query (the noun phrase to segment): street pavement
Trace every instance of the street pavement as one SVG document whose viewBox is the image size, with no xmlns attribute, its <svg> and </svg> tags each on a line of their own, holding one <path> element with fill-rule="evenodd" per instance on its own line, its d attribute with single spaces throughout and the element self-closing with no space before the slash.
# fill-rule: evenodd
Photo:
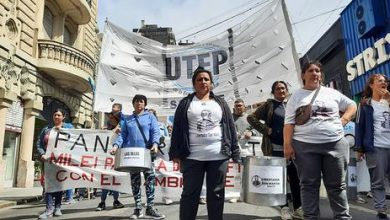
<svg viewBox="0 0 390 220">
<path fill-rule="evenodd" d="M 67 219 L 103 220 L 128 219 L 134 208 L 134 202 L 132 196 L 122 194 L 120 200 L 121 202 L 125 204 L 125 208 L 119 209 L 112 209 L 112 196 L 109 196 L 106 201 L 107 209 L 103 211 L 94 211 L 100 201 L 99 198 L 89 200 L 85 199 L 69 205 L 63 205 L 63 216 L 49 218 L 54 220 Z M 241 202 L 235 203 L 225 202 L 224 220 L 251 220 L 266 219 L 277 220 L 281 219 L 279 209 L 278 207 L 271 207 L 257 206 Z M 44 211 L 45 208 L 44 203 L 37 201 L 27 203 L 0 209 L 0 219 L 15 220 L 37 219 L 40 213 Z M 370 220 L 375 219 L 375 211 L 372 210 L 372 199 L 369 199 L 367 204 L 359 204 L 354 202 L 350 202 L 351 212 L 353 219 L 364 220 Z M 179 207 L 178 201 L 170 205 L 165 205 L 161 203 L 161 198 L 156 198 L 156 202 L 155 206 L 161 213 L 165 215 L 167 220 L 174 220 L 178 219 Z M 324 198 L 321 198 L 321 219 L 328 220 L 333 219 L 329 205 L 328 200 Z M 207 205 L 199 205 L 199 207 L 197 219 L 207 219 Z M 144 197 L 142 201 L 146 201 Z"/>
</svg>

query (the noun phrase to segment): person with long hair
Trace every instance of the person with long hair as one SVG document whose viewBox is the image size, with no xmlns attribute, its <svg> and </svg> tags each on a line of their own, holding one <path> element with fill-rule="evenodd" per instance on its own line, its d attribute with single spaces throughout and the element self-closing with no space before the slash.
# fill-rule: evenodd
<svg viewBox="0 0 390 220">
<path fill-rule="evenodd" d="M 207 202 L 208 218 L 211 220 L 223 220 L 223 215 L 225 192 L 225 180 L 229 158 L 233 158 L 233 161 L 240 161 L 240 151 L 237 140 L 237 136 L 235 127 L 230 109 L 226 102 L 212 92 L 213 80 L 211 72 L 199 66 L 194 72 L 192 78 L 192 82 L 195 92 L 182 99 L 179 104 L 175 112 L 171 145 L 169 153 L 170 159 L 180 164 L 182 175 L 183 173 L 183 190 L 180 201 L 180 220 L 194 220 L 197 215 L 199 198 L 202 188 L 204 177 L 206 174 L 206 183 L 207 193 L 206 198 Z"/>
<path fill-rule="evenodd" d="M 349 143 L 344 137 L 343 126 L 349 122 L 356 112 L 356 105 L 354 101 L 334 89 L 322 86 L 323 74 L 322 65 L 316 61 L 310 61 L 303 66 L 301 74 L 303 84 L 303 88 L 299 89 L 292 94 L 287 103 L 285 113 L 285 123 L 283 132 L 284 136 L 284 155 L 287 160 L 293 159 L 297 169 L 301 187 L 301 196 L 304 219 L 320 219 L 319 200 L 319 194 L 321 182 L 321 176 L 326 187 L 331 208 L 335 219 L 351 219 L 348 202 L 346 194 L 346 187 L 345 178 L 349 155 Z M 304 121 L 297 112 L 304 112 L 303 116 L 309 116 Z M 306 111 L 299 111 L 303 108 Z M 340 117 L 339 112 L 343 112 Z"/>
<path fill-rule="evenodd" d="M 388 219 L 387 212 L 385 183 L 386 177 L 390 175 L 390 106 L 389 78 L 382 74 L 372 74 L 367 81 L 363 95 L 364 98 L 359 106 L 356 123 L 355 130 L 357 157 L 358 160 L 364 157 L 366 158 L 366 163 L 370 174 L 371 190 L 374 200 L 374 207 L 377 212 L 377 219 Z"/>
<path fill-rule="evenodd" d="M 250 125 L 263 134 L 262 146 L 262 150 L 265 156 L 269 156 L 284 157 L 283 146 L 283 131 L 285 115 L 285 110 L 288 94 L 288 87 L 286 82 L 282 81 L 275 81 L 271 87 L 271 92 L 274 97 L 273 99 L 269 99 L 258 107 L 255 112 L 248 116 L 247 119 Z M 294 211 L 291 214 L 287 203 L 281 207 L 281 215 L 282 219 L 291 219 L 291 215 L 296 219 L 303 219 L 303 214 L 301 206 L 300 188 L 298 174 L 295 165 L 288 160 L 287 173 L 292 194 L 293 207 Z"/>
<path fill-rule="evenodd" d="M 54 112 L 52 118 L 53 116 L 53 125 L 48 125 L 47 127 L 43 128 L 41 132 L 37 141 L 37 150 L 41 160 L 45 163 L 47 162 L 46 150 L 49 138 L 50 132 L 53 130 L 58 130 L 61 128 L 73 128 L 73 125 L 69 123 L 65 123 L 66 114 L 64 110 L 60 108 L 56 108 Z M 62 216 L 61 207 L 61 203 L 63 191 L 58 191 L 56 192 L 46 192 L 45 195 L 46 210 L 39 216 L 39 219 L 46 219 L 52 216 Z M 48 173 L 44 173 L 45 176 Z M 52 206 L 54 202 L 54 207 Z M 72 190 L 74 189 L 69 189 Z"/>
</svg>

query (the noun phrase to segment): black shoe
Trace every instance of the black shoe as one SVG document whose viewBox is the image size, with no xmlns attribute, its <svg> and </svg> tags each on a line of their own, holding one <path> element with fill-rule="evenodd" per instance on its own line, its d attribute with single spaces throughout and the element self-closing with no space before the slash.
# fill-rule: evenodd
<svg viewBox="0 0 390 220">
<path fill-rule="evenodd" d="M 97 208 L 96 207 L 96 211 L 101 211 L 106 209 L 106 207 L 105 202 L 100 202 Z"/>
<path fill-rule="evenodd" d="M 386 219 L 387 220 L 388 219 L 387 214 L 382 212 L 378 212 L 377 217 L 377 219 Z"/>
<path fill-rule="evenodd" d="M 142 209 L 134 209 L 134 211 L 132 215 L 131 214 L 130 219 L 135 219 L 142 218 L 144 216 L 142 212 Z"/>
<path fill-rule="evenodd" d="M 155 209 L 151 207 L 147 207 L 146 212 L 145 214 L 150 217 L 153 217 L 153 219 L 164 219 L 165 217 L 165 215 L 160 214 L 157 209 Z"/>
<path fill-rule="evenodd" d="M 119 200 L 115 200 L 113 203 L 113 208 L 116 209 L 123 208 L 124 206 Z"/>
</svg>

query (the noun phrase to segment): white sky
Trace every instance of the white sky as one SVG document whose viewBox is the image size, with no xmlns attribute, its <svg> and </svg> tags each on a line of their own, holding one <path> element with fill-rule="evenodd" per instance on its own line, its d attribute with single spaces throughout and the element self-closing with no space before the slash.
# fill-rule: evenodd
<svg viewBox="0 0 390 220">
<path fill-rule="evenodd" d="M 104 29 L 104 22 L 107 17 L 110 22 L 130 31 L 134 28 L 140 28 L 140 20 L 145 20 L 145 24 L 156 24 L 161 27 L 172 27 L 177 41 L 186 36 L 225 19 L 231 17 L 252 7 L 255 8 L 245 13 L 241 16 L 237 16 L 236 19 L 230 20 L 223 25 L 190 37 L 185 39 L 192 41 L 197 42 L 208 34 L 212 34 L 219 33 L 225 30 L 227 26 L 231 26 L 253 13 L 261 7 L 261 4 L 270 0 L 98 0 L 98 24 L 101 33 Z M 294 24 L 294 23 L 349 4 L 352 0 L 285 0 L 289 14 L 290 20 L 293 24 L 293 36 L 295 40 L 297 51 L 301 57 L 308 50 L 337 19 L 340 13 L 344 9 L 339 9 L 334 11 L 300 23 Z"/>
</svg>

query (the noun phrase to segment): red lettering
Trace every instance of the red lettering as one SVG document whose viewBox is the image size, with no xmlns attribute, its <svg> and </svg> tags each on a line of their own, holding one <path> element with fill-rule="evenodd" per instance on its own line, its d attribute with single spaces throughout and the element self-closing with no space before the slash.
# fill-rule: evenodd
<svg viewBox="0 0 390 220">
<path fill-rule="evenodd" d="M 79 165 L 78 161 L 72 160 L 72 154 L 69 154 L 69 158 L 70 156 L 69 161 L 69 166 L 72 166 L 79 167 L 80 163 Z"/>
<path fill-rule="evenodd" d="M 67 179 L 66 175 L 62 176 L 60 175 L 65 172 L 67 171 L 65 170 L 59 170 L 56 175 L 56 179 L 58 182 L 62 182 L 66 180 Z M 59 178 L 62 177 L 64 178 Z"/>
<path fill-rule="evenodd" d="M 230 176 L 226 175 L 225 182 L 225 187 L 234 187 L 234 183 L 231 179 L 235 180 L 234 179 L 234 176 Z"/>
<path fill-rule="evenodd" d="M 156 169 L 158 171 L 162 170 L 167 171 L 167 170 L 164 160 L 161 160 Z"/>
<path fill-rule="evenodd" d="M 94 169 L 95 167 L 96 169 L 98 161 L 98 157 L 95 157 Z"/>
<path fill-rule="evenodd" d="M 113 178 L 112 185 L 121 185 L 121 183 L 115 181 L 115 176 L 111 177 Z"/>
<path fill-rule="evenodd" d="M 106 181 L 108 181 L 109 180 L 108 175 L 108 174 L 101 174 L 101 185 L 110 185 L 110 183 Z"/>
<path fill-rule="evenodd" d="M 229 162 L 228 165 L 227 169 L 227 173 L 228 173 L 231 171 L 229 170 L 234 168 L 234 163 Z"/>
<path fill-rule="evenodd" d="M 81 175 L 84 181 L 86 180 L 92 182 L 93 182 L 94 174 L 95 173 L 91 173 L 89 177 L 88 178 L 87 173 L 82 173 L 82 175 Z"/>
<path fill-rule="evenodd" d="M 166 184 L 166 177 L 158 178 L 156 176 L 155 181 L 155 186 L 159 186 L 157 185 L 164 186 L 165 188 Z"/>
<path fill-rule="evenodd" d="M 106 157 L 105 162 L 104 169 L 107 169 L 107 167 L 111 167 L 112 170 L 114 167 L 114 161 L 112 157 Z"/>
<path fill-rule="evenodd" d="M 70 178 L 73 180 L 77 180 L 81 179 L 81 176 L 79 174 L 72 172 L 70 174 Z"/>
<path fill-rule="evenodd" d="M 66 164 L 66 155 L 65 153 L 65 157 L 63 153 L 62 153 L 56 158 L 54 153 L 51 153 L 49 161 L 49 163 L 54 164 L 52 163 L 57 164 Z"/>
<path fill-rule="evenodd" d="M 170 187 L 178 187 L 179 185 L 179 178 L 175 177 L 168 177 L 167 186 Z"/>
<path fill-rule="evenodd" d="M 87 155 L 83 155 L 81 158 L 80 167 L 90 167 L 91 169 L 92 165 L 93 164 L 88 163 L 91 162 L 88 160 L 93 159 L 93 156 Z"/>
</svg>

